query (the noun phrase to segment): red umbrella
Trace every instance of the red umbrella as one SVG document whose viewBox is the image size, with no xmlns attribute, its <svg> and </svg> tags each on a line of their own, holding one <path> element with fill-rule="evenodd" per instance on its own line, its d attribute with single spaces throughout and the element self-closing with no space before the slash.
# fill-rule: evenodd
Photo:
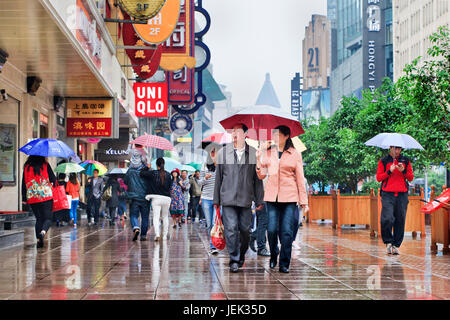
<svg viewBox="0 0 450 320">
<path fill-rule="evenodd" d="M 174 146 L 172 145 L 170 141 L 163 137 L 158 136 L 154 135 L 145 134 L 130 142 L 130 144 L 138 144 L 147 147 L 149 147 L 162 150 L 171 150 L 169 151 L 175 150 Z"/>
<path fill-rule="evenodd" d="M 239 112 L 221 121 L 220 124 L 226 129 L 231 129 L 238 124 L 245 124 L 249 129 L 249 138 L 256 140 L 271 140 L 271 130 L 276 128 L 278 126 L 283 125 L 289 127 L 291 131 L 291 137 L 299 136 L 304 133 L 304 131 L 298 119 L 290 114 L 272 106 L 260 105 L 250 107 L 246 108 Z"/>
<path fill-rule="evenodd" d="M 205 149 L 206 147 L 212 143 L 213 144 L 221 145 L 232 142 L 232 138 L 230 134 L 228 133 L 215 133 L 202 140 L 201 148 Z"/>
</svg>

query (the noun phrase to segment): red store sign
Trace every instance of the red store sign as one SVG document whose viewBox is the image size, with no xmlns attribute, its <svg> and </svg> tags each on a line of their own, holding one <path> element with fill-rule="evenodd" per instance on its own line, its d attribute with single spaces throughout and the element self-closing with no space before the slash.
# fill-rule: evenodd
<svg viewBox="0 0 450 320">
<path fill-rule="evenodd" d="M 108 137 L 112 135 L 112 118 L 67 118 L 67 137 Z"/>
<path fill-rule="evenodd" d="M 135 83 L 133 87 L 134 92 L 135 96 L 135 115 L 138 117 L 168 117 L 168 104 L 167 83 Z"/>
</svg>

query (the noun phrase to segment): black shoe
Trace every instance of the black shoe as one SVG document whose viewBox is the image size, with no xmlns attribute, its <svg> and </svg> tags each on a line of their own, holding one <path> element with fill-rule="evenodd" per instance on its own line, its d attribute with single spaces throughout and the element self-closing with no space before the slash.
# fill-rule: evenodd
<svg viewBox="0 0 450 320">
<path fill-rule="evenodd" d="M 261 250 L 258 250 L 258 251 L 257 255 L 262 256 L 271 256 L 271 255 L 267 249 L 265 248 Z"/>
<path fill-rule="evenodd" d="M 271 258 L 270 261 L 270 268 L 273 269 L 276 267 L 277 263 L 277 258 Z"/>
<path fill-rule="evenodd" d="M 42 248 L 44 245 L 44 235 L 41 231 L 41 234 L 40 232 L 37 238 L 38 242 L 37 243 L 37 248 Z"/>
<path fill-rule="evenodd" d="M 256 241 L 255 239 L 251 239 L 249 245 L 250 249 L 254 252 L 258 252 L 257 251 L 255 247 L 255 243 Z"/>
<path fill-rule="evenodd" d="M 239 267 L 238 263 L 232 263 L 230 267 L 230 271 L 234 273 L 237 273 L 239 271 Z"/>
<path fill-rule="evenodd" d="M 281 273 L 289 273 L 289 268 L 284 267 L 280 267 L 279 270 Z"/>
<path fill-rule="evenodd" d="M 173 225 L 173 228 L 176 229 L 178 227 L 175 225 Z"/>
<path fill-rule="evenodd" d="M 133 242 L 134 241 L 136 241 L 140 233 L 139 229 L 135 229 L 134 232 Z"/>
<path fill-rule="evenodd" d="M 239 265 L 238 263 L 239 268 L 242 268 L 245 262 L 245 260 L 243 260 L 239 261 Z"/>
<path fill-rule="evenodd" d="M 182 226 L 182 223 L 180 221 L 178 224 L 179 228 L 183 227 Z"/>
<path fill-rule="evenodd" d="M 148 239 L 146 237 L 142 237 L 141 236 L 140 241 L 145 241 Z"/>
</svg>

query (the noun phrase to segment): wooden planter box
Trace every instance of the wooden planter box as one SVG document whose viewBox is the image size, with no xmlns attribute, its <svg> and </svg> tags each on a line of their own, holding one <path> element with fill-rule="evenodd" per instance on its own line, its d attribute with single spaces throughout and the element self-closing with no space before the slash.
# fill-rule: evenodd
<svg viewBox="0 0 450 320">
<path fill-rule="evenodd" d="M 450 221 L 450 209 L 446 208 L 442 208 L 432 213 L 431 214 L 431 252 L 437 252 L 437 244 L 439 243 L 443 244 L 443 253 L 449 253 L 450 251 L 449 247 Z M 432 189 L 430 197 L 431 200 L 435 198 L 435 189 L 433 185 L 431 188 Z M 445 191 L 446 187 L 444 186 L 443 190 Z"/>
<path fill-rule="evenodd" d="M 412 232 L 412 236 L 416 237 L 418 232 L 420 232 L 420 237 L 425 239 L 425 215 L 421 211 L 421 209 L 424 204 L 425 203 L 420 200 L 424 199 L 423 192 L 423 187 L 420 196 L 409 196 L 409 202 L 407 210 L 405 225 L 405 232 Z M 371 219 L 370 228 L 370 236 L 373 237 L 381 235 L 380 219 L 382 206 L 381 199 L 378 188 L 378 195 L 375 199 L 376 203 L 372 203 Z"/>
<path fill-rule="evenodd" d="M 333 227 L 340 229 L 342 225 L 366 225 L 367 228 L 369 228 L 371 221 L 371 212 L 376 209 L 372 207 L 372 203 L 373 199 L 376 199 L 373 190 L 371 195 L 363 196 L 354 195 L 348 196 L 341 196 L 340 190 L 338 190 L 336 199 L 337 203 L 337 213 L 333 222 Z"/>
<path fill-rule="evenodd" d="M 319 220 L 323 219 L 330 220 L 334 220 L 333 216 L 335 215 L 336 205 L 335 200 L 336 194 L 334 190 L 332 195 L 326 195 L 320 196 L 309 194 L 309 211 L 306 216 L 306 220 L 309 224 L 313 220 Z"/>
</svg>

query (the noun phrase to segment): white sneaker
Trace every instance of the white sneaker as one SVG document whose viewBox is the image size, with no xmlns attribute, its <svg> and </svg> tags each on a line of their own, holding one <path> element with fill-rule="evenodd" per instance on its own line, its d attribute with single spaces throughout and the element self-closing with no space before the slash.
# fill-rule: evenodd
<svg viewBox="0 0 450 320">
<path fill-rule="evenodd" d="M 154 241 L 159 241 L 160 240 L 160 236 L 155 236 Z"/>
<path fill-rule="evenodd" d="M 395 246 L 392 246 L 392 254 L 395 255 L 399 255 L 399 248 Z"/>
<path fill-rule="evenodd" d="M 387 243 L 389 244 L 386 244 L 386 250 L 387 254 L 392 254 L 393 252 L 392 253 L 392 248 L 393 248 L 391 243 Z"/>
</svg>

